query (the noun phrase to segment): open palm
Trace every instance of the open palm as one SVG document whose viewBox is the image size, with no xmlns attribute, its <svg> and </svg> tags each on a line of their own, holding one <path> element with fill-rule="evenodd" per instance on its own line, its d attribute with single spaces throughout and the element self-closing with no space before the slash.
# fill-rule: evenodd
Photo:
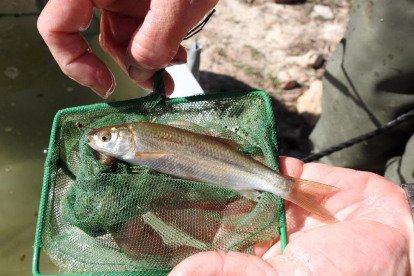
<svg viewBox="0 0 414 276">
<path fill-rule="evenodd" d="M 286 202 L 289 245 L 281 255 L 279 240 L 271 246 L 269 241 L 255 246 L 255 256 L 234 252 L 204 252 L 190 257 L 179 264 L 169 275 L 173 275 L 278 275 L 411 275 L 414 263 L 413 249 L 413 222 L 404 192 L 400 187 L 373 173 L 363 172 L 320 164 L 304 164 L 300 161 L 292 158 L 281 158 L 282 173 L 292 176 L 336 186 L 342 190 L 325 200 L 324 205 L 341 222 L 333 223 L 323 221 L 293 204 Z"/>
</svg>

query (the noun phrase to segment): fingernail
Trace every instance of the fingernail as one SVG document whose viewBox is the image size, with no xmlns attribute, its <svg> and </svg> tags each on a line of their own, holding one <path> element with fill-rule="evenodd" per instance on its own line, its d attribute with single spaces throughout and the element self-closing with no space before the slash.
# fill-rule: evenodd
<svg viewBox="0 0 414 276">
<path fill-rule="evenodd" d="M 112 94 L 115 89 L 116 85 L 116 82 L 114 77 L 112 73 L 110 71 L 112 80 L 111 85 L 107 90 L 102 90 L 102 88 L 101 87 L 95 88 L 91 88 L 94 92 L 104 99 L 106 99 Z"/>
<path fill-rule="evenodd" d="M 128 69 L 128 73 L 130 78 L 136 81 L 140 82 L 148 80 L 154 74 L 154 70 L 147 69 L 143 68 L 139 68 L 135 66 L 130 66 Z"/>
<path fill-rule="evenodd" d="M 167 65 L 169 66 L 180 65 L 188 63 L 186 61 L 178 60 L 173 60 Z"/>
<path fill-rule="evenodd" d="M 100 91 L 96 89 L 92 88 L 90 89 L 97 94 L 99 96 L 104 99 L 106 99 L 112 94 L 113 90 L 113 87 L 111 92 L 109 89 L 108 91 Z"/>
<path fill-rule="evenodd" d="M 111 71 L 112 79 L 112 83 L 110 87 L 107 91 L 104 96 L 104 99 L 106 99 L 114 92 L 116 85 L 116 81 Z"/>
</svg>

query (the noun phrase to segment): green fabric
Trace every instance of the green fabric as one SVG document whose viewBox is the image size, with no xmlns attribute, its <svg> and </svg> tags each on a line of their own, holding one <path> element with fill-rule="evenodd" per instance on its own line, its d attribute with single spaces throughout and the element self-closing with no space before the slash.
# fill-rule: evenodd
<svg viewBox="0 0 414 276">
<path fill-rule="evenodd" d="M 65 273 L 104 273 L 115 272 L 121 275 L 165 275 L 177 264 L 185 258 L 199 252 L 212 250 L 237 251 L 252 254 L 254 244 L 277 236 L 280 227 L 279 218 L 284 217 L 283 201 L 271 194 L 265 193 L 257 204 L 228 188 L 176 178 L 156 172 L 148 168 L 120 163 L 115 172 L 98 163 L 93 150 L 87 145 L 87 129 L 79 129 L 76 125 L 77 120 L 85 126 L 97 127 L 139 121 L 150 121 L 156 117 L 159 124 L 174 124 L 192 131 L 203 133 L 209 132 L 219 136 L 229 138 L 242 145 L 241 151 L 263 162 L 275 170 L 279 169 L 276 136 L 270 99 L 263 91 L 243 93 L 191 97 L 161 101 L 153 96 L 145 99 L 109 104 L 101 104 L 68 109 L 59 112 L 55 118 L 47 161 L 38 231 L 38 244 Z M 189 125 L 181 122 L 190 122 L 196 125 Z"/>
<path fill-rule="evenodd" d="M 407 143 L 405 150 L 402 156 L 398 156 L 391 159 L 387 162 L 386 169 L 384 176 L 389 180 L 395 183 L 401 184 L 414 183 L 414 134 Z"/>
<path fill-rule="evenodd" d="M 66 76 L 59 67 L 38 31 L 36 24 L 40 12 L 41 2 L 46 3 L 46 0 L 8 0 L 0 2 L 0 82 L 0 138 L 1 142 L 0 159 L 0 211 L 0 236 L 4 238 L 0 244 L 0 259 L 1 275 L 12 275 L 27 276 L 32 275 L 30 260 L 33 252 L 33 237 L 36 230 L 36 218 L 33 214 L 38 212 L 46 154 L 44 152 L 48 146 L 53 118 L 58 110 L 69 107 L 91 104 L 104 101 L 90 89 L 82 86 Z M 99 47 L 99 20 L 94 17 L 87 31 L 82 32 L 92 50 L 112 70 L 117 83 L 116 91 L 106 101 L 134 99 L 149 94 L 134 84 L 114 60 Z M 42 255 L 40 263 L 42 274 L 58 274 L 58 268 L 50 262 L 49 258 Z M 26 256 L 22 262 L 20 256 Z"/>
<path fill-rule="evenodd" d="M 314 153 L 375 129 L 414 107 L 414 56 L 411 49 L 414 44 L 414 2 L 410 0 L 404 0 L 396 2 L 385 0 L 372 1 L 364 0 L 354 1 L 349 25 L 345 36 L 329 60 L 323 80 L 322 115 L 310 137 Z M 406 143 L 414 131 L 413 122 L 399 126 L 390 132 L 364 142 L 321 159 L 325 163 L 338 166 L 383 173 L 388 159 L 402 154 Z M 414 169 L 406 167 L 412 173 Z"/>
</svg>

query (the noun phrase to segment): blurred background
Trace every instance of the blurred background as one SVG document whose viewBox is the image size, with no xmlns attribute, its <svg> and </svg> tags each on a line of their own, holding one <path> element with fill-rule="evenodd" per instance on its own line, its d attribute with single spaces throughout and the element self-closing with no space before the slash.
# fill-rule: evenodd
<svg viewBox="0 0 414 276">
<path fill-rule="evenodd" d="M 281 154 L 301 158 L 309 154 L 308 137 L 321 112 L 322 78 L 326 61 L 345 32 L 351 3 L 347 0 L 317 0 L 313 1 L 269 0 L 220 0 L 215 14 L 203 30 L 196 37 L 202 48 L 199 83 L 206 94 L 255 89 L 264 90 L 272 96 Z M 0 186 L 0 275 L 32 275 L 31 262 L 43 173 L 43 167 L 47 151 L 51 127 L 54 115 L 60 109 L 104 101 L 89 90 L 79 85 L 65 76 L 53 59 L 47 47 L 38 33 L 36 23 L 39 14 L 46 1 L 40 0 L 13 0 L 0 3 Z M 98 41 L 99 29 L 99 11 L 84 34 L 93 50 L 110 68 L 115 75 L 117 86 L 108 102 L 142 97 L 149 93 L 135 86 L 108 56 L 100 50 Z M 41 259 L 41 272 L 47 274 L 58 273 L 58 269 L 42 254 Z M 183 45 L 189 49 L 193 41 L 185 41 Z"/>
</svg>

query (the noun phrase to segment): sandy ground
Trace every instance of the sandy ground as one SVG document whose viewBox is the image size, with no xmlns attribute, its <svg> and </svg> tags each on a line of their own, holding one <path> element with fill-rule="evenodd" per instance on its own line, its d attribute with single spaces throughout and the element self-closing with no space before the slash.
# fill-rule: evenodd
<svg viewBox="0 0 414 276">
<path fill-rule="evenodd" d="M 279 4 L 272 1 L 258 0 L 220 0 L 215 13 L 201 33 L 197 35 L 198 41 L 202 46 L 202 59 L 200 67 L 201 71 L 199 81 L 205 91 L 211 93 L 245 90 L 254 88 L 266 91 L 274 100 L 275 119 L 278 126 L 279 143 L 281 154 L 298 157 L 305 157 L 309 152 L 307 138 L 314 125 L 314 121 L 308 119 L 297 112 L 297 100 L 310 86 L 314 82 L 321 79 L 323 75 L 325 62 L 313 68 L 307 66 L 314 55 L 327 60 L 344 34 L 346 29 L 351 1 L 347 0 L 326 0 L 304 1 L 294 4 Z M 304 103 L 305 107 L 318 110 L 318 106 L 310 106 L 321 104 L 319 99 L 316 103 Z M 321 7 L 329 12 L 321 15 L 314 11 Z M 184 46 L 189 47 L 192 41 L 185 41 Z M 293 87 L 288 89 L 289 85 Z"/>
</svg>

